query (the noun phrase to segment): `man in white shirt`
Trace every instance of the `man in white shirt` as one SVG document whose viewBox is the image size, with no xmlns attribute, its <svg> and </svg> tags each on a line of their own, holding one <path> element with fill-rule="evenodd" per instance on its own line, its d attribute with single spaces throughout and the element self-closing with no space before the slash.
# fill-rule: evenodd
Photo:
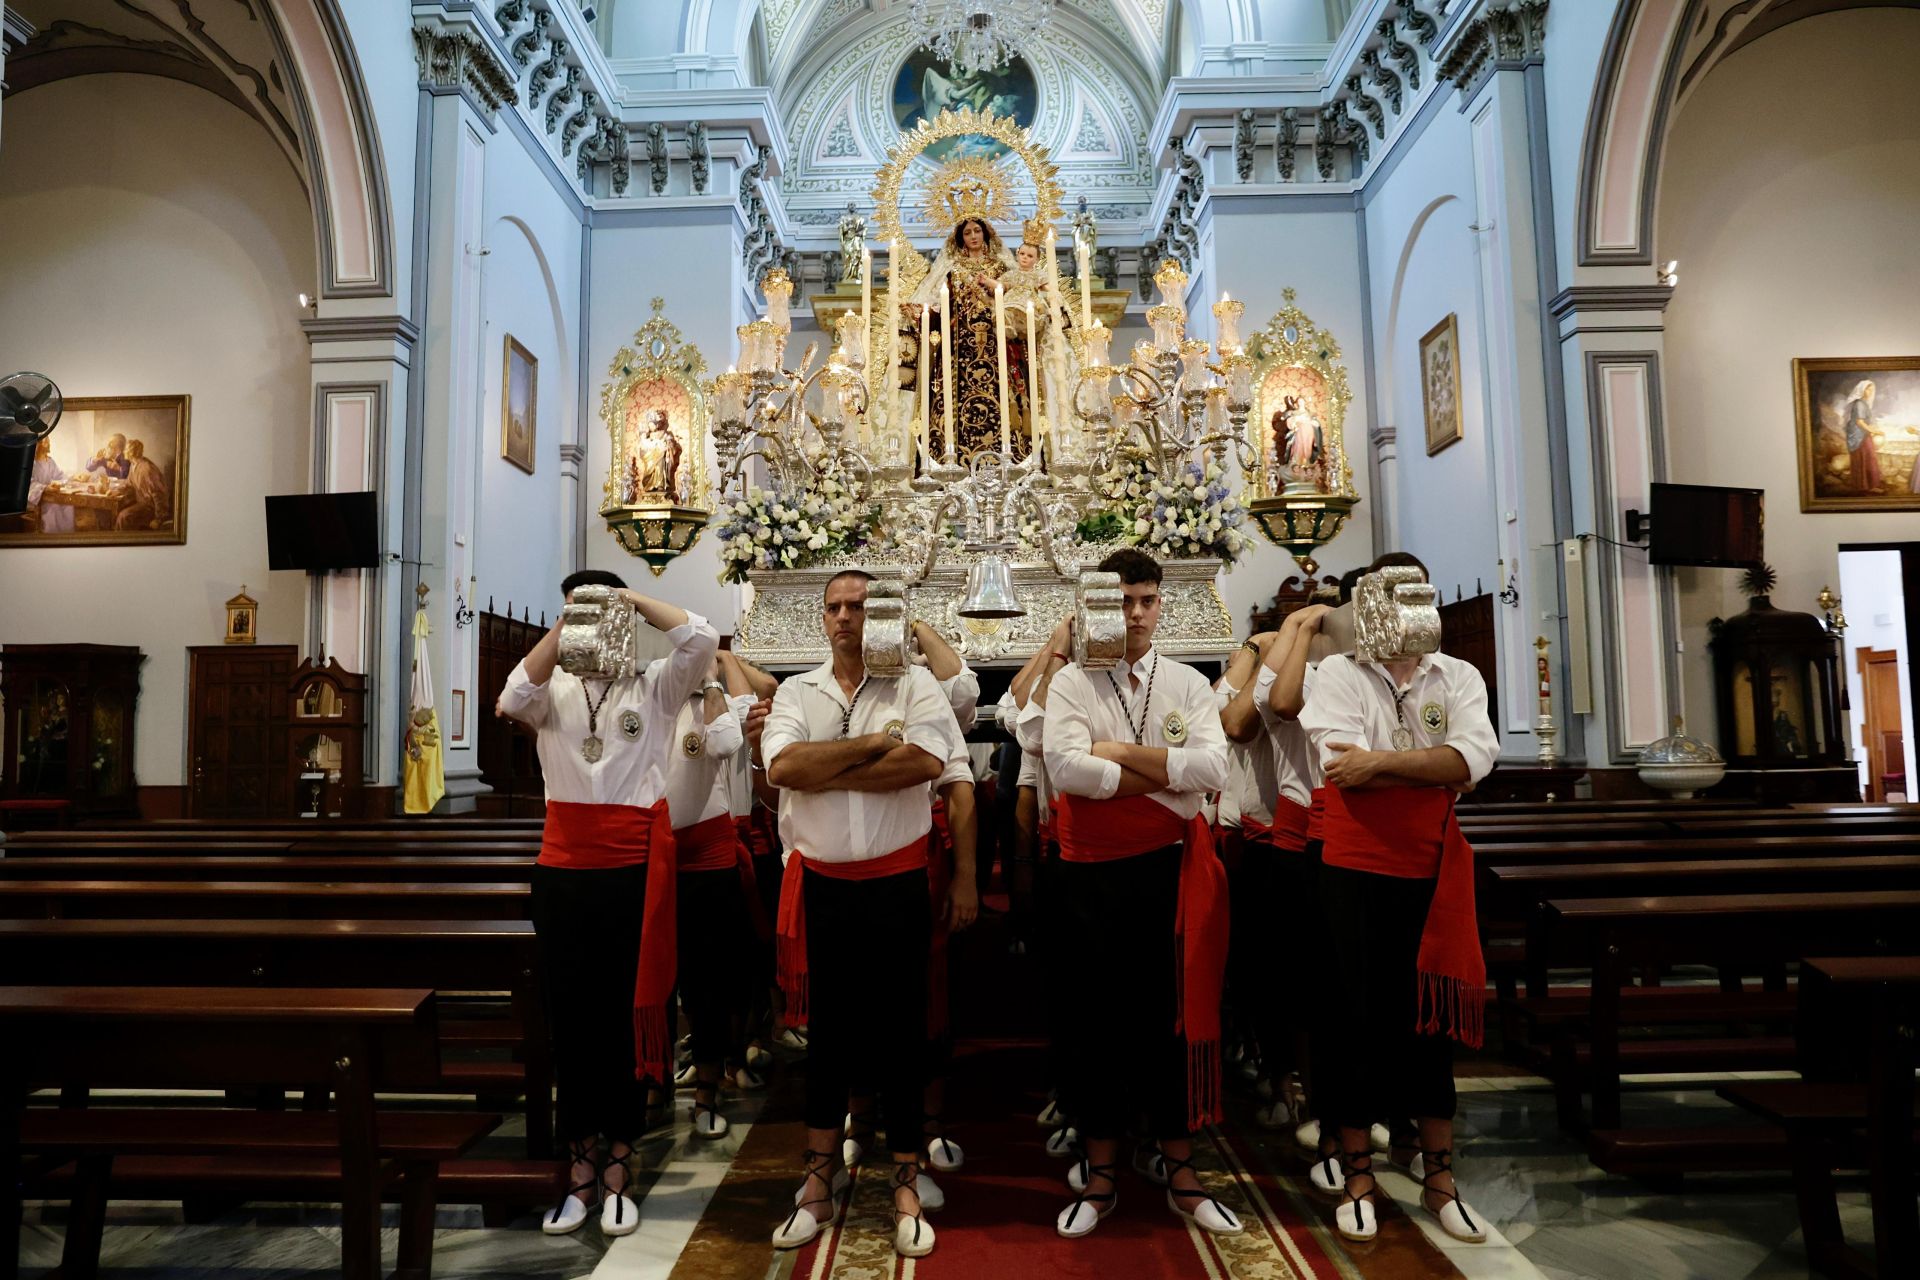
<svg viewBox="0 0 1920 1280">
<path fill-rule="evenodd" d="M 1457 1194 L 1452 1171 L 1452 1038 L 1477 1047 L 1482 1027 L 1486 979 L 1474 910 L 1472 855 L 1453 812 L 1454 796 L 1486 776 L 1500 749 L 1488 716 L 1485 683 L 1471 664 L 1437 653 L 1373 662 L 1342 653 L 1321 661 L 1300 719 L 1325 774 L 1320 894 L 1333 956 L 1328 1009 L 1332 1016 L 1318 1074 L 1324 1115 L 1338 1128 L 1344 1180 L 1334 1224 L 1343 1237 L 1368 1241 L 1378 1232 L 1369 1130 L 1375 1116 L 1412 1116 L 1418 1126 L 1423 1204 L 1448 1234 L 1468 1242 L 1485 1240 L 1485 1230 Z M 1404 552 L 1377 559 L 1371 571 L 1397 565 L 1425 568 Z"/>
<path fill-rule="evenodd" d="M 1220 1113 L 1220 999 L 1228 930 L 1224 875 L 1201 811 L 1203 798 L 1227 782 L 1227 746 L 1208 679 L 1191 667 L 1160 655 L 1152 645 L 1161 610 L 1161 566 L 1142 551 L 1116 551 L 1098 566 L 1121 577 L 1126 633 L 1124 659 L 1115 670 L 1090 673 L 1071 663 L 1051 677 L 1045 714 L 1044 759 L 1058 794 L 1055 812 L 1066 910 L 1082 972 L 1071 994 L 1068 1071 L 1072 1109 L 1086 1145 L 1085 1189 L 1055 1220 L 1058 1233 L 1072 1239 L 1089 1234 L 1115 1203 L 1114 1158 L 1129 1120 L 1143 1109 L 1164 1158 L 1170 1207 L 1208 1232 L 1235 1233 L 1243 1229 L 1236 1216 L 1202 1189 L 1191 1162 L 1191 1131 Z"/>
<path fill-rule="evenodd" d="M 1250 984 L 1249 1008 L 1260 1043 L 1263 1073 L 1273 1084 L 1273 1100 L 1256 1115 L 1263 1127 L 1287 1127 L 1307 1119 L 1298 1087 L 1289 1077 L 1311 1065 L 1302 1053 L 1311 1021 L 1298 984 L 1275 981 L 1270 975 L 1307 973 L 1325 962 L 1317 899 L 1318 850 L 1311 847 L 1307 828 L 1312 794 L 1320 779 L 1307 738 L 1296 718 L 1305 701 L 1309 678 L 1308 651 L 1328 608 L 1309 604 L 1289 614 L 1277 632 L 1251 638 L 1235 656 L 1227 677 L 1233 689 L 1221 716 L 1229 738 L 1247 745 L 1249 770 L 1242 800 L 1243 863 L 1240 883 L 1235 886 L 1237 919 L 1242 902 L 1258 918 L 1284 914 L 1294 927 L 1249 930 L 1235 936 L 1249 947 L 1248 968 L 1270 978 Z"/>
<path fill-rule="evenodd" d="M 1021 809 L 1016 811 L 1016 822 L 1026 831 L 1025 805 L 1031 804 L 1031 921 L 1026 932 L 1031 951 L 1039 962 L 1048 1038 L 1047 1080 L 1052 1096 L 1037 1120 L 1052 1130 L 1045 1148 L 1051 1156 L 1071 1156 L 1080 1138 L 1070 1123 L 1067 1075 L 1064 1062 L 1066 993 L 1073 971 L 1060 887 L 1059 850 L 1053 819 L 1054 793 L 1044 759 L 1046 701 L 1052 678 L 1071 661 L 1073 619 L 1071 615 L 1058 624 L 1048 640 L 1015 675 L 1001 703 L 1012 710 L 1007 721 L 1022 755 L 1018 783 Z"/>
<path fill-rule="evenodd" d="M 917 1193 L 928 995 L 930 785 L 943 774 L 959 732 L 951 708 L 932 675 L 916 665 L 901 677 L 871 677 L 864 668 L 863 645 L 868 574 L 847 570 L 825 587 L 824 624 L 833 654 L 826 664 L 782 682 L 759 735 L 768 783 L 780 789 L 780 834 L 790 853 L 779 911 L 780 970 L 789 1021 L 809 1023 L 805 1169 L 795 1210 L 773 1233 L 777 1248 L 809 1243 L 833 1213 L 833 1199 L 847 1184 L 838 1146 L 846 1103 L 857 1073 L 876 1081 L 893 1165 L 894 1247 L 902 1256 L 925 1256 L 935 1241 Z"/>
<path fill-rule="evenodd" d="M 667 1001 L 674 984 L 676 859 L 665 797 L 670 737 L 676 713 L 697 690 L 717 648 L 717 634 L 704 618 L 630 590 L 612 573 L 590 570 L 571 574 L 561 585 L 566 598 L 586 584 L 612 587 L 650 625 L 665 632 L 673 653 L 630 678 L 585 680 L 559 669 L 559 621 L 510 674 L 495 711 L 535 730 L 548 803 L 541 850 L 532 878 L 531 912 L 539 947 L 558 1093 L 557 1132 L 572 1154 L 572 1189 L 542 1223 L 548 1234 L 571 1232 L 584 1223 L 587 1205 L 600 1200 L 602 1232 L 622 1236 L 637 1228 L 637 1209 L 625 1193 L 631 1142 L 645 1130 L 644 1079 L 665 1085 L 670 1079 L 671 1043 Z"/>
<path fill-rule="evenodd" d="M 746 1010 L 751 998 L 752 975 L 746 962 L 754 939 L 748 903 L 754 879 L 750 855 L 735 823 L 732 807 L 735 771 L 742 741 L 741 726 L 718 678 L 718 661 L 700 688 L 678 711 L 669 760 L 668 799 L 678 859 L 678 944 L 680 996 L 690 1027 L 694 1082 L 692 1132 L 701 1139 L 722 1137 L 730 1127 L 718 1107 L 722 1068 L 744 1071 Z"/>
</svg>

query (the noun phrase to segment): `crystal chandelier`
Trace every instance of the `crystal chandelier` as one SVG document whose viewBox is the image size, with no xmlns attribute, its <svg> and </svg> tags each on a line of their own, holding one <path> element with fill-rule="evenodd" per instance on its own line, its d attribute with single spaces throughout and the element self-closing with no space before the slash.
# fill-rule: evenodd
<svg viewBox="0 0 1920 1280">
<path fill-rule="evenodd" d="M 1054 8 L 1054 0 L 912 0 L 910 18 L 921 33 L 921 45 L 949 62 L 955 73 L 990 72 L 1005 65 L 1020 49 L 1043 39 Z"/>
</svg>

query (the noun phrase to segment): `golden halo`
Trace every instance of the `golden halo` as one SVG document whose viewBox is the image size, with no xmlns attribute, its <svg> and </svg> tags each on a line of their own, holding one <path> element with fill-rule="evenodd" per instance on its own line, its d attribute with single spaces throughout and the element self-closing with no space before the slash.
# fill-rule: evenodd
<svg viewBox="0 0 1920 1280">
<path fill-rule="evenodd" d="M 879 238 L 890 246 L 902 245 L 901 263 L 897 266 L 898 288 L 911 291 L 925 275 L 930 263 L 909 245 L 900 218 L 899 199 L 904 178 L 913 161 L 930 145 L 947 138 L 976 135 L 992 138 L 1016 154 L 1025 165 L 1035 190 L 1036 218 L 1050 225 L 1060 219 L 1062 190 L 1057 180 L 1057 169 L 1047 154 L 1012 118 L 967 109 L 945 110 L 931 120 L 922 119 L 915 129 L 902 135 L 889 151 L 887 162 L 878 170 L 872 194 Z M 996 169 L 1004 182 L 1006 173 Z"/>
</svg>

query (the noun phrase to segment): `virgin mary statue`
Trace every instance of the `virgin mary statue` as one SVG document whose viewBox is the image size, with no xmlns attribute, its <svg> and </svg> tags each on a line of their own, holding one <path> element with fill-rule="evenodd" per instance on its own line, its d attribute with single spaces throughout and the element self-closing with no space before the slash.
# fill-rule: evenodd
<svg viewBox="0 0 1920 1280">
<path fill-rule="evenodd" d="M 1013 256 L 987 221 L 977 217 L 961 218 L 936 257 L 928 273 L 908 301 L 909 308 L 927 308 L 936 345 L 939 341 L 941 287 L 946 284 L 952 331 L 955 453 L 962 458 L 978 451 L 998 449 L 1001 437 L 994 304 L 995 285 L 1017 267 Z M 1006 358 L 1009 383 L 1009 439 L 1013 461 L 1026 457 L 1030 437 L 1025 424 L 1025 343 L 1013 333 L 1009 315 Z M 945 374 L 940 346 L 933 347 L 929 372 L 930 442 L 936 453 L 944 452 Z M 913 327 L 917 329 L 917 312 L 913 313 Z"/>
</svg>

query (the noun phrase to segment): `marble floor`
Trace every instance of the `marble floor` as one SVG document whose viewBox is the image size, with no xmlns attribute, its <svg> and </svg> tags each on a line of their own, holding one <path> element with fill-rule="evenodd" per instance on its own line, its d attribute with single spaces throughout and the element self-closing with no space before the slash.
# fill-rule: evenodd
<svg viewBox="0 0 1920 1280">
<path fill-rule="evenodd" d="M 1675 1192 L 1600 1173 L 1555 1125 L 1552 1094 L 1543 1081 L 1521 1075 L 1462 1078 L 1457 1143 L 1464 1194 L 1497 1232 L 1487 1246 L 1462 1246 L 1440 1235 L 1416 1208 L 1416 1185 L 1392 1172 L 1382 1181 L 1446 1262 L 1423 1264 L 1421 1274 L 1487 1280 L 1760 1280 L 1807 1276 L 1791 1188 L 1784 1174 L 1688 1178 Z M 692 1140 L 683 1113 L 671 1131 L 658 1132 L 640 1147 L 643 1229 L 609 1244 L 591 1224 L 571 1237 L 546 1238 L 532 1214 L 501 1229 L 483 1228 L 477 1208 L 450 1206 L 440 1210 L 434 1274 L 448 1279 L 555 1280 L 584 1276 L 662 1280 L 670 1274 L 754 1121 L 791 1122 L 798 1094 L 788 1087 L 766 1097 L 729 1100 L 733 1131 L 718 1143 Z M 308 1280 L 337 1270 L 338 1214 L 324 1207 L 253 1205 L 204 1225 L 184 1224 L 178 1204 L 115 1202 L 105 1235 L 101 1274 L 111 1280 L 228 1280 L 242 1276 Z M 1628 1123 L 1742 1123 L 1741 1113 L 1715 1098 L 1710 1079 L 1643 1080 L 1626 1094 Z M 42 1276 L 58 1262 L 65 1207 L 29 1203 L 23 1224 L 22 1275 Z M 1864 1183 L 1843 1183 L 1842 1219 L 1851 1239 L 1870 1235 Z M 1364 1280 L 1404 1280 L 1404 1263 L 1385 1270 L 1359 1248 L 1342 1257 L 1342 1272 Z M 768 1248 L 742 1280 L 785 1276 L 781 1258 Z M 1262 1143 L 1277 1171 L 1296 1176 L 1300 1166 L 1282 1144 Z M 509 1126 L 488 1140 L 488 1153 L 513 1155 L 518 1134 Z M 965 1172 L 942 1180 L 951 1196 L 965 1194 Z M 397 1233 L 390 1218 L 385 1240 L 390 1263 Z M 1021 1275 L 1018 1257 L 1009 1257 L 1003 1276 Z"/>
</svg>

